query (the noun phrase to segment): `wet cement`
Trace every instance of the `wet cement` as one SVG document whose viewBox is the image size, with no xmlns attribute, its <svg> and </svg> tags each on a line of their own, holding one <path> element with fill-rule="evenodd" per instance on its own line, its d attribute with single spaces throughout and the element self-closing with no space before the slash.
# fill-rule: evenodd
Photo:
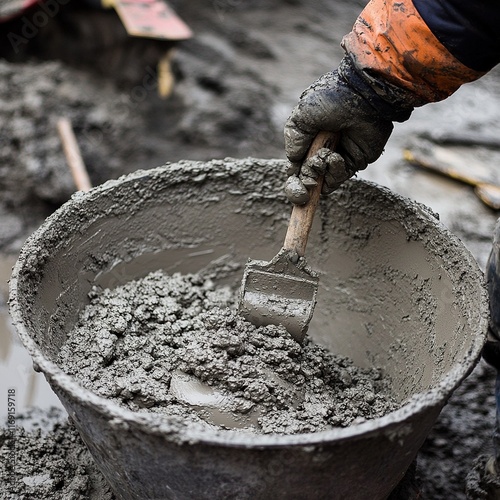
<svg viewBox="0 0 500 500">
<path fill-rule="evenodd" d="M 16 416 L 18 425 L 15 430 L 5 427 L 0 429 L 0 499 L 5 500 L 26 500 L 47 498 L 53 500 L 114 500 L 115 498 L 104 478 L 97 468 L 91 456 L 73 425 L 64 419 L 61 411 L 54 409 L 48 411 L 34 410 Z"/>
<path fill-rule="evenodd" d="M 389 381 L 376 369 L 361 369 L 346 357 L 336 355 L 309 340 L 300 346 L 283 327 L 271 325 L 256 328 L 236 313 L 237 295 L 228 287 L 216 287 L 211 275 L 185 274 L 167 275 L 161 270 L 112 290 L 94 288 L 91 293 L 91 300 L 60 351 L 58 361 L 64 371 L 75 377 L 86 388 L 139 412 L 147 411 L 181 416 L 195 423 L 203 422 L 229 429 L 240 428 L 246 431 L 268 434 L 292 434 L 314 432 L 361 423 L 367 419 L 379 417 L 400 407 L 391 396 Z"/>
<path fill-rule="evenodd" d="M 466 490 L 469 499 L 492 499 L 497 498 L 500 491 L 500 478 L 498 474 L 497 466 L 491 456 L 485 455 L 481 455 L 473 461 L 471 472 L 467 475 L 466 482 Z"/>
</svg>

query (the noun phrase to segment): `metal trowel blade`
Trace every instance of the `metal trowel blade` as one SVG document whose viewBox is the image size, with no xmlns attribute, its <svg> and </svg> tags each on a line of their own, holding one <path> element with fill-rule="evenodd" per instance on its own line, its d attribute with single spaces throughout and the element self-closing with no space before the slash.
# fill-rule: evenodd
<svg viewBox="0 0 500 500">
<path fill-rule="evenodd" d="M 241 286 L 239 310 L 241 315 L 254 325 L 259 326 L 272 324 L 277 325 L 283 325 L 287 330 L 299 343 L 303 341 L 313 314 L 316 302 L 319 278 L 307 266 L 303 258 L 299 259 L 299 264 L 295 264 L 292 260 L 293 253 L 283 250 L 270 262 L 257 260 L 249 260 L 246 266 Z"/>
</svg>

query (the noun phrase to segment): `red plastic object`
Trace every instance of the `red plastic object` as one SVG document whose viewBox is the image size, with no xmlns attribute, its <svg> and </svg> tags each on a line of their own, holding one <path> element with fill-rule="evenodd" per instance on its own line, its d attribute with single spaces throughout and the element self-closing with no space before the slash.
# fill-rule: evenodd
<svg viewBox="0 0 500 500">
<path fill-rule="evenodd" d="M 115 0 L 114 5 L 115 9 L 120 17 L 128 33 L 133 36 L 137 36 L 161 39 L 174 40 L 184 40 L 192 37 L 192 31 L 163 0 Z"/>
<path fill-rule="evenodd" d="M 0 2 L 0 22 L 4 22 L 19 16 L 27 9 L 35 4 L 40 2 L 40 0 L 4 0 Z"/>
</svg>

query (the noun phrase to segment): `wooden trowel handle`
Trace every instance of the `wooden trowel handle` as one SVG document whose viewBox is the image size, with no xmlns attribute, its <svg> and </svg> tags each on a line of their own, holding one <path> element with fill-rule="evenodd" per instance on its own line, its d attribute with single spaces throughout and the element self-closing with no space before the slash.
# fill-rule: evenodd
<svg viewBox="0 0 500 500">
<path fill-rule="evenodd" d="M 294 205 L 288 227 L 283 248 L 286 250 L 295 250 L 299 256 L 304 257 L 309 234 L 311 229 L 315 212 L 320 198 L 323 182 L 323 175 L 317 179 L 317 185 L 312 187 L 309 191 L 310 199 L 305 205 Z M 307 159 L 316 154 L 319 149 L 326 148 L 334 150 L 338 141 L 338 134 L 327 132 L 320 132 L 313 141 L 308 151 L 306 158 Z"/>
</svg>

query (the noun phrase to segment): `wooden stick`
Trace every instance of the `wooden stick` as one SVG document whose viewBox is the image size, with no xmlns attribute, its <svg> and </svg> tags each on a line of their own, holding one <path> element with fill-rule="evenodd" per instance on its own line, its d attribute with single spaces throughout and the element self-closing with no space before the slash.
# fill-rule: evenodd
<svg viewBox="0 0 500 500">
<path fill-rule="evenodd" d="M 60 118 L 57 123 L 58 132 L 61 140 L 66 159 L 74 180 L 76 186 L 78 190 L 86 192 L 93 188 L 81 155 L 80 149 L 76 140 L 70 120 L 66 118 Z"/>
<path fill-rule="evenodd" d="M 158 75 L 158 93 L 160 98 L 165 99 L 171 95 L 173 90 L 174 84 L 174 77 L 171 66 L 171 60 L 173 53 L 174 49 L 172 48 L 163 55 L 160 59 L 158 63 L 157 73 Z"/>
<path fill-rule="evenodd" d="M 313 223 L 314 216 L 322 190 L 323 175 L 317 179 L 317 184 L 309 190 L 310 199 L 306 204 L 301 206 L 295 205 L 292 211 L 283 247 L 286 250 L 295 250 L 300 257 L 304 256 L 309 234 Z M 316 137 L 311 145 L 307 154 L 306 159 L 315 155 L 320 149 L 325 147 L 334 151 L 338 140 L 338 135 L 326 132 L 320 132 Z"/>
</svg>

